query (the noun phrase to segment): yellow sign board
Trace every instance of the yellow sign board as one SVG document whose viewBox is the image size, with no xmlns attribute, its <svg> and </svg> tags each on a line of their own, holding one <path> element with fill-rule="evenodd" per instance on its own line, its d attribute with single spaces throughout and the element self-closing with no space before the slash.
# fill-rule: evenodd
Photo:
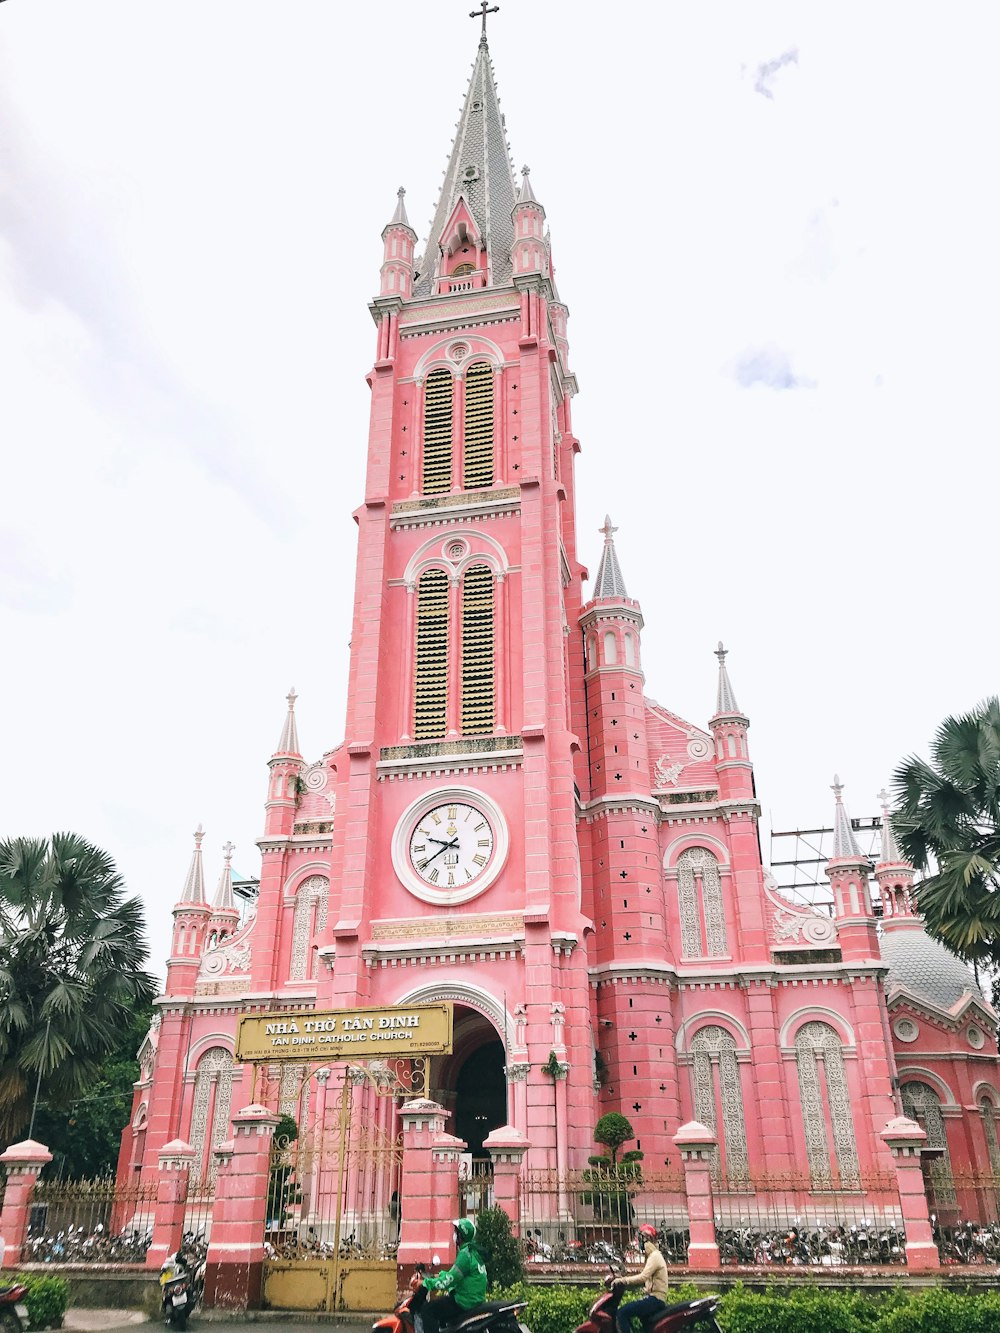
<svg viewBox="0 0 1000 1333">
<path fill-rule="evenodd" d="M 236 1056 L 238 1060 L 251 1062 L 365 1059 L 446 1053 L 452 1052 L 453 1008 L 451 1002 L 382 1008 L 364 1008 L 330 1011 L 283 1011 L 240 1017 L 237 1039 Z"/>
</svg>

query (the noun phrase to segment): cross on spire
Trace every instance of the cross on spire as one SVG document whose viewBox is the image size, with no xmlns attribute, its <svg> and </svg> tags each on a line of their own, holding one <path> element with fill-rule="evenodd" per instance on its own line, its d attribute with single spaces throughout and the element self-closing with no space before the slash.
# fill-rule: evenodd
<svg viewBox="0 0 1000 1333">
<path fill-rule="evenodd" d="M 235 849 L 235 845 L 231 841 L 227 841 L 227 843 L 223 845 L 223 850 L 227 867 L 231 864 L 232 856 Z"/>
<path fill-rule="evenodd" d="M 484 43 L 487 37 L 486 20 L 488 14 L 499 12 L 499 5 L 489 7 L 486 0 L 481 0 L 481 6 L 479 10 L 471 11 L 469 16 L 474 18 L 481 17 L 482 21 L 482 35 L 481 39 Z"/>
</svg>

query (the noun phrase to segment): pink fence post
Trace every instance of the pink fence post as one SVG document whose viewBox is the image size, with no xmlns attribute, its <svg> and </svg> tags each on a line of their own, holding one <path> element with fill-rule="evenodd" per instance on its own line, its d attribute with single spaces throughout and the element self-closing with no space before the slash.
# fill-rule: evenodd
<svg viewBox="0 0 1000 1333">
<path fill-rule="evenodd" d="M 446 1133 L 444 1127 L 449 1115 L 437 1102 L 422 1098 L 405 1102 L 401 1111 L 403 1126 L 403 1147 L 400 1240 L 397 1255 L 397 1267 L 400 1286 L 409 1279 L 417 1262 L 426 1262 L 434 1254 L 450 1259 L 453 1246 L 451 1222 L 456 1215 L 458 1197 L 459 1157 L 465 1146 L 464 1142 Z"/>
<path fill-rule="evenodd" d="M 184 1223 L 188 1194 L 190 1169 L 195 1159 L 195 1149 L 183 1140 L 175 1139 L 165 1145 L 158 1154 L 159 1176 L 151 1245 L 147 1252 L 145 1266 L 151 1269 L 159 1269 L 167 1257 L 179 1248 L 184 1234 Z"/>
<path fill-rule="evenodd" d="M 927 1139 L 926 1133 L 920 1125 L 905 1116 L 899 1116 L 888 1122 L 880 1136 L 890 1149 L 896 1173 L 905 1237 L 905 1254 L 908 1268 L 916 1270 L 940 1268 L 940 1257 L 934 1241 L 921 1163 L 921 1150 Z"/>
<path fill-rule="evenodd" d="M 0 1214 L 0 1236 L 4 1243 L 4 1261 L 7 1267 L 15 1266 L 20 1262 L 27 1237 L 32 1199 L 38 1176 L 43 1167 L 52 1161 L 52 1155 L 45 1146 L 32 1140 L 26 1140 L 9 1147 L 0 1156 L 0 1162 L 6 1173 L 6 1189 Z"/>
<path fill-rule="evenodd" d="M 211 1235 L 207 1257 L 205 1288 L 205 1306 L 240 1311 L 259 1306 L 262 1292 L 265 1230 L 273 1134 L 280 1118 L 261 1104 L 253 1104 L 232 1115 L 233 1141 L 217 1153 L 218 1173 Z"/>
<path fill-rule="evenodd" d="M 684 1169 L 689 1223 L 690 1240 L 688 1254 L 688 1266 L 693 1269 L 714 1269 L 720 1267 L 720 1255 L 716 1237 L 711 1169 L 713 1151 L 717 1144 L 716 1135 L 708 1128 L 695 1120 L 682 1126 L 674 1136 L 673 1141 L 680 1154 Z"/>
<path fill-rule="evenodd" d="M 492 1131 L 484 1141 L 484 1146 L 490 1154 L 493 1166 L 493 1183 L 494 1203 L 504 1211 L 511 1220 L 513 1235 L 519 1236 L 520 1210 L 519 1186 L 523 1159 L 531 1144 L 519 1130 L 507 1124 Z"/>
</svg>

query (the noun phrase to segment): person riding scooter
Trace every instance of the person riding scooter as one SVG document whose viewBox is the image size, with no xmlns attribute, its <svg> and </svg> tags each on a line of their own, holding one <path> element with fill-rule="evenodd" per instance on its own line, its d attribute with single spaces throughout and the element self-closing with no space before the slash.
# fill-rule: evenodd
<svg viewBox="0 0 1000 1333">
<path fill-rule="evenodd" d="M 634 1318 L 652 1319 L 657 1313 L 666 1308 L 666 1297 L 668 1289 L 668 1277 L 666 1263 L 657 1245 L 657 1231 L 652 1225 L 644 1224 L 638 1228 L 638 1239 L 644 1250 L 645 1260 L 643 1269 L 637 1274 L 627 1277 L 617 1277 L 612 1284 L 614 1288 L 643 1286 L 647 1294 L 638 1300 L 620 1306 L 616 1315 L 616 1326 L 618 1333 L 631 1333 Z"/>
<path fill-rule="evenodd" d="M 423 1276 L 416 1281 L 431 1294 L 437 1292 L 444 1294 L 425 1301 L 417 1316 L 418 1333 L 437 1333 L 440 1328 L 459 1319 L 485 1300 L 487 1281 L 485 1255 L 475 1243 L 476 1231 L 474 1222 L 467 1217 L 454 1221 L 455 1244 L 457 1252 L 455 1261 L 451 1268 L 435 1277 Z"/>
</svg>

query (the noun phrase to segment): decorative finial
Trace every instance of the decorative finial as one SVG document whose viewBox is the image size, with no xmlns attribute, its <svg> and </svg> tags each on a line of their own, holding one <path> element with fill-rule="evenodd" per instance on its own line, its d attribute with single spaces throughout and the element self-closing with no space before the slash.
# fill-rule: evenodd
<svg viewBox="0 0 1000 1333">
<path fill-rule="evenodd" d="M 530 174 L 530 168 L 527 164 L 522 167 L 522 176 L 527 178 Z"/>
<path fill-rule="evenodd" d="M 487 0 L 481 0 L 481 5 L 480 10 L 470 12 L 469 17 L 476 18 L 481 16 L 482 22 L 482 33 L 481 40 L 484 44 L 487 38 L 486 19 L 488 14 L 499 12 L 499 5 L 488 7 Z"/>
<path fill-rule="evenodd" d="M 286 697 L 288 707 L 276 753 L 280 755 L 288 754 L 297 756 L 300 754 L 294 710 L 295 702 L 298 696 L 293 685 Z"/>
<path fill-rule="evenodd" d="M 613 536 L 619 529 L 611 523 L 610 516 L 606 515 L 604 525 L 599 531 L 604 535 L 606 543 L 611 543 Z"/>
<path fill-rule="evenodd" d="M 720 639 L 714 653 L 718 660 L 718 681 L 716 707 L 716 716 L 742 716 L 728 673 L 726 665 L 726 659 L 728 652 Z"/>
<path fill-rule="evenodd" d="M 403 199 L 406 192 L 405 187 L 400 186 L 397 191 L 397 195 L 399 199 Z"/>
<path fill-rule="evenodd" d="M 877 794 L 877 799 L 879 800 L 883 816 L 888 817 L 889 811 L 889 792 L 883 787 Z"/>
<path fill-rule="evenodd" d="M 235 845 L 231 841 L 227 841 L 227 843 L 223 845 L 223 850 L 225 858 L 225 863 L 227 868 L 231 867 L 232 856 L 235 849 Z"/>
<path fill-rule="evenodd" d="M 292 686 L 286 698 L 289 706 L 289 712 L 294 709 L 295 702 L 298 696 L 294 686 Z"/>
<path fill-rule="evenodd" d="M 721 640 L 718 643 L 717 649 L 713 651 L 719 660 L 720 666 L 724 666 L 726 656 L 728 655 L 728 650 L 725 649 Z"/>
<path fill-rule="evenodd" d="M 838 804 L 842 802 L 842 793 L 844 789 L 844 785 L 841 781 L 839 775 L 835 773 L 830 789 L 835 793 L 835 798 Z"/>
<path fill-rule="evenodd" d="M 834 793 L 836 801 L 834 819 L 832 859 L 844 858 L 867 861 L 858 844 L 847 808 L 843 803 L 842 796 L 844 785 L 841 781 L 839 774 L 835 774 L 831 788 Z"/>
<path fill-rule="evenodd" d="M 200 822 L 194 834 L 195 848 L 200 851 L 204 835 L 204 830 L 202 825 Z"/>
</svg>

